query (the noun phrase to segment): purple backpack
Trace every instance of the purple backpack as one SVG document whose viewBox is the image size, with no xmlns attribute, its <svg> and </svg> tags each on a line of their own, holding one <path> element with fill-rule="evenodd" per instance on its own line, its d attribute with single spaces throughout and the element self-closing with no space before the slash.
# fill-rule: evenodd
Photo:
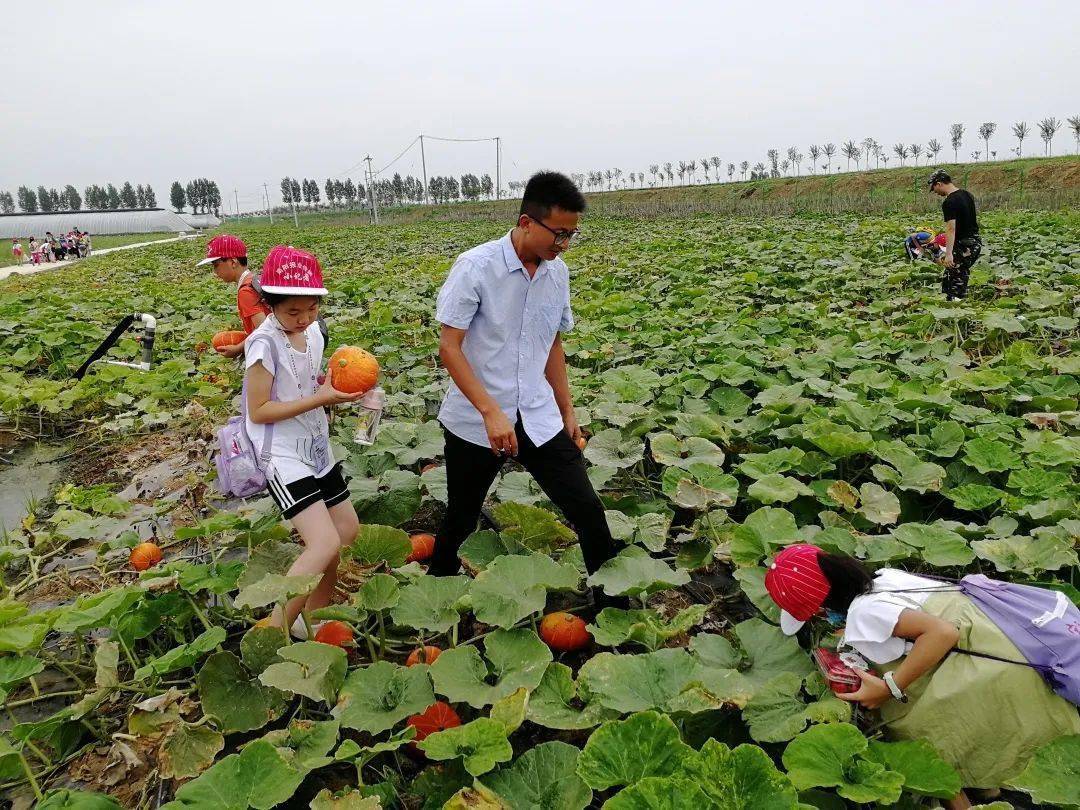
<svg viewBox="0 0 1080 810">
<path fill-rule="evenodd" d="M 271 459 L 271 451 L 275 423 L 267 423 L 263 429 L 262 453 L 256 454 L 246 428 L 247 407 L 245 378 L 242 389 L 240 415 L 231 417 L 225 425 L 218 429 L 218 450 L 215 456 L 218 491 L 227 496 L 245 498 L 255 495 L 266 489 L 267 485 L 266 469 Z M 269 344 L 276 368 L 281 364 L 277 346 L 273 340 L 264 336 L 251 336 L 247 341 L 264 340 Z M 274 401 L 277 382 L 276 376 L 271 388 L 270 399 Z"/>
<path fill-rule="evenodd" d="M 1074 705 L 1080 706 L 1080 609 L 1062 592 L 1039 587 L 995 580 L 982 575 L 968 575 L 959 581 L 960 590 L 971 599 L 1017 647 L 1026 659 L 1025 663 L 1039 672 L 1054 691 Z M 998 660 L 1007 660 L 971 651 L 957 651 Z"/>
<path fill-rule="evenodd" d="M 968 575 L 959 580 L 920 573 L 921 577 L 951 584 L 974 602 L 1017 648 L 1026 660 L 1019 661 L 973 650 L 954 648 L 952 652 L 1008 663 L 1027 666 L 1038 671 L 1053 691 L 1074 705 L 1080 706 L 1080 609 L 1062 592 L 1051 589 L 997 580 L 978 574 Z M 887 592 L 896 594 L 956 590 L 946 585 L 940 588 L 908 589 Z"/>
</svg>

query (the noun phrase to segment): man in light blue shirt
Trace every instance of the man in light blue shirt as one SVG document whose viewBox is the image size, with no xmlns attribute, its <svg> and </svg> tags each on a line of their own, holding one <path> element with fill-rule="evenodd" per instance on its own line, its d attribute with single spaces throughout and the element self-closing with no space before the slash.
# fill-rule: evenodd
<svg viewBox="0 0 1080 810">
<path fill-rule="evenodd" d="M 438 416 L 445 432 L 448 491 L 447 513 L 437 539 L 430 572 L 440 576 L 458 572 L 458 547 L 476 527 L 487 492 L 506 459 L 513 456 L 525 467 L 578 533 L 587 569 L 591 573 L 616 553 L 601 502 L 589 482 L 581 449 L 585 444 L 574 413 L 560 334 L 573 328 L 568 268 L 559 255 L 573 242 L 586 200 L 568 177 L 552 172 L 542 172 L 530 178 L 524 192 L 517 226 L 503 237 L 460 254 L 438 296 L 436 316 L 441 326 L 440 357 L 453 380 Z"/>
</svg>

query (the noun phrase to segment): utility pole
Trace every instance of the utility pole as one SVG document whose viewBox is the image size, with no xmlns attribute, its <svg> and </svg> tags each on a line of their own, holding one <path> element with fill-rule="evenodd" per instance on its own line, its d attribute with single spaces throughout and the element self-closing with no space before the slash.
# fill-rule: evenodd
<svg viewBox="0 0 1080 810">
<path fill-rule="evenodd" d="M 273 225 L 273 221 L 272 208 L 270 202 L 268 193 L 267 184 L 263 183 L 264 190 L 264 194 L 266 199 L 268 214 L 270 218 L 270 224 Z M 291 195 L 291 188 L 290 190 L 290 197 Z"/>
<path fill-rule="evenodd" d="M 238 203 L 237 190 L 238 189 L 234 188 L 234 204 L 236 212 L 237 218 L 239 218 L 239 210 Z"/>
<path fill-rule="evenodd" d="M 422 160 L 423 182 L 424 198 L 425 204 L 429 204 L 428 191 L 428 183 L 426 171 L 426 160 L 424 146 L 424 137 L 422 133 L 419 137 L 420 141 Z"/>
<path fill-rule="evenodd" d="M 375 179 L 371 163 L 373 159 L 368 154 L 364 159 L 368 165 L 368 177 L 369 181 L 368 186 L 370 200 L 371 202 L 374 224 L 379 225 L 376 195 L 376 191 L 374 187 Z"/>
<path fill-rule="evenodd" d="M 501 165 L 500 154 L 500 138 L 495 136 L 496 148 L 496 198 L 501 200 L 501 173 L 500 169 Z"/>
<path fill-rule="evenodd" d="M 293 214 L 294 220 L 294 225 L 297 229 L 299 227 L 296 206 L 295 194 L 290 183 L 290 192 L 289 196 Z"/>
</svg>

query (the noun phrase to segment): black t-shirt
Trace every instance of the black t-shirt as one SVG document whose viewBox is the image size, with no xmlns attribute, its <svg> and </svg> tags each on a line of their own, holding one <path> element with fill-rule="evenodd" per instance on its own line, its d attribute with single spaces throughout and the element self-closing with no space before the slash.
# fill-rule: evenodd
<svg viewBox="0 0 1080 810">
<path fill-rule="evenodd" d="M 979 234 L 974 197 L 966 189 L 958 189 L 947 196 L 941 205 L 945 222 L 956 220 L 956 240 L 968 239 Z"/>
</svg>

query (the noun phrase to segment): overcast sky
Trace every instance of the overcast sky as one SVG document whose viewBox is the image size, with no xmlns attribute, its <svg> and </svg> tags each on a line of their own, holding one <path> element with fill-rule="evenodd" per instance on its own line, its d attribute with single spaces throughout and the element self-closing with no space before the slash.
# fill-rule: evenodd
<svg viewBox="0 0 1080 810">
<path fill-rule="evenodd" d="M 765 150 L 872 136 L 885 145 L 947 139 L 948 124 L 961 121 L 969 128 L 961 158 L 977 147 L 974 131 L 983 120 L 1000 125 L 990 147 L 1003 157 L 1015 143 L 1009 131 L 1013 121 L 1080 114 L 1080 2 L 1004 2 L 647 2 L 388 2 L 188 0 L 181 2 L 36 2 L 7 0 L 0 113 L 0 188 L 76 185 L 150 181 L 163 205 L 172 180 L 206 176 L 219 182 L 228 211 L 237 187 L 242 211 L 260 207 L 264 180 L 277 204 L 280 177 L 361 177 L 357 163 L 369 152 L 380 169 L 420 133 L 459 138 L 501 136 L 505 180 L 523 178 L 536 168 L 648 170 L 649 164 L 718 155 L 726 162 L 765 160 Z M 494 144 L 428 144 L 428 174 L 494 171 Z M 389 170 L 420 175 L 419 153 L 415 148 Z M 1076 150 L 1067 128 L 1055 139 L 1055 153 Z M 1024 151 L 1041 152 L 1042 144 L 1033 132 Z"/>
</svg>

